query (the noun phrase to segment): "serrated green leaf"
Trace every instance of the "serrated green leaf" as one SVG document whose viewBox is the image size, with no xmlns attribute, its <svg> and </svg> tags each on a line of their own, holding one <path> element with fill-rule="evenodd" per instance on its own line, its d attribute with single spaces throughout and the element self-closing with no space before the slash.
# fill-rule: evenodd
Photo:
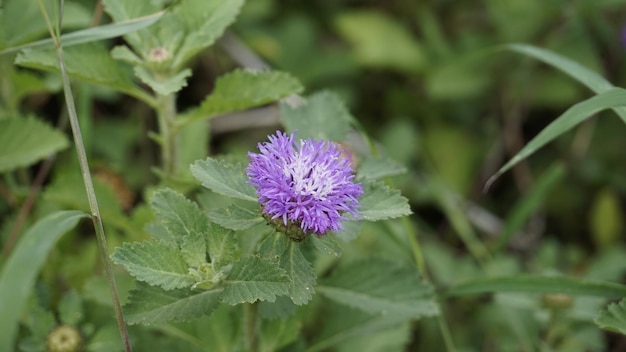
<svg viewBox="0 0 626 352">
<path fill-rule="evenodd" d="M 529 56 L 542 61 L 565 73 L 586 86 L 596 93 L 599 94 L 607 91 L 614 87 L 609 81 L 597 73 L 572 60 L 547 50 L 529 45 L 515 44 L 505 46 L 510 50 Z M 626 124 L 626 107 L 613 107 L 612 109 Z"/>
<path fill-rule="evenodd" d="M 407 199 L 400 195 L 400 191 L 391 188 L 380 182 L 365 182 L 362 184 L 364 193 L 359 200 L 359 207 L 358 209 L 361 213 L 361 220 L 375 221 L 399 217 L 412 214 Z"/>
<path fill-rule="evenodd" d="M 561 293 L 571 295 L 591 296 L 613 298 L 626 297 L 626 285 L 608 282 L 581 279 L 565 276 L 555 275 L 551 276 L 537 275 L 519 275 L 513 276 L 486 278 L 481 278 L 457 285 L 447 290 L 445 294 L 449 296 L 456 296 L 485 293 L 498 292 L 519 292 L 542 293 Z"/>
<path fill-rule="evenodd" d="M 274 71 L 236 70 L 217 79 L 215 88 L 211 94 L 202 102 L 198 110 L 192 112 L 192 118 L 209 118 L 231 112 L 242 110 L 276 101 L 293 94 L 297 94 L 304 89 L 297 79 L 287 73 Z"/>
<path fill-rule="evenodd" d="M 357 238 L 361 230 L 363 223 L 359 221 L 346 221 L 342 223 L 344 230 L 335 232 L 332 233 L 333 240 L 338 239 L 344 242 L 349 242 Z M 333 249 L 333 252 L 337 253 L 337 255 L 341 255 L 341 250 Z M 335 245 L 339 245 L 340 249 L 341 249 L 341 245 L 338 243 Z M 333 254 L 332 252 L 328 254 Z"/>
<path fill-rule="evenodd" d="M 272 260 L 278 258 L 280 266 L 284 270 L 291 280 L 288 294 L 293 303 L 297 305 L 302 305 L 311 300 L 316 282 L 316 274 L 310 262 L 305 258 L 300 250 L 300 244 L 289 240 L 283 233 L 276 233 L 267 237 L 263 242 L 261 246 L 260 253 L 263 257 Z"/>
<path fill-rule="evenodd" d="M 124 266 L 130 274 L 139 280 L 144 281 L 150 284 L 159 286 L 166 290 L 192 286 L 196 281 L 195 277 L 190 274 L 188 265 L 178 249 L 161 241 L 156 239 L 139 242 L 125 242 L 122 246 L 117 248 L 111 256 L 112 260 L 117 264 Z"/>
<path fill-rule="evenodd" d="M 214 43 L 223 33 L 226 27 L 233 22 L 244 0 L 221 1 L 217 0 L 186 0 L 178 3 L 169 11 L 154 25 L 140 31 L 128 34 L 124 37 L 131 45 L 135 52 L 142 54 L 150 51 L 156 43 L 172 54 L 171 67 L 175 73 L 193 56 L 206 47 Z M 160 9 L 164 2 L 146 2 L 107 0 L 103 2 L 106 10 L 117 23 L 135 17 L 145 15 Z"/>
<path fill-rule="evenodd" d="M 208 219 L 196 204 L 187 199 L 184 195 L 170 189 L 165 189 L 155 192 L 151 199 L 151 205 L 155 212 L 156 217 L 165 227 L 174 241 L 179 245 L 181 253 L 183 257 L 189 266 L 198 266 L 206 262 L 207 245 L 206 244 L 206 236 L 209 228 Z"/>
<path fill-rule="evenodd" d="M 236 205 L 232 205 L 226 208 L 220 208 L 212 210 L 208 213 L 208 217 L 214 222 L 226 228 L 234 230 L 244 230 L 256 225 L 263 223 L 265 220 L 261 215 L 259 211 L 255 211 Z"/>
<path fill-rule="evenodd" d="M 210 258 L 212 265 L 217 269 L 230 264 L 235 259 L 238 248 L 238 242 L 233 232 L 223 227 L 216 224 L 210 223 L 207 238 L 207 245 Z"/>
<path fill-rule="evenodd" d="M 406 172 L 406 168 L 398 162 L 382 157 L 367 157 L 358 168 L 357 173 L 357 178 L 368 179 L 378 179 L 402 174 Z"/>
<path fill-rule="evenodd" d="M 162 78 L 163 77 L 154 77 L 153 73 L 144 67 L 136 66 L 134 69 L 135 74 L 142 82 L 146 84 L 155 92 L 161 95 L 168 95 L 180 91 L 183 87 L 187 86 L 187 78 L 191 76 L 192 73 L 190 69 L 185 69 L 175 75 Z"/>
<path fill-rule="evenodd" d="M 30 165 L 44 158 L 49 155 L 66 148 L 69 144 L 67 139 L 64 134 L 58 131 L 36 118 L 32 117 L 25 118 L 12 118 L 0 120 L 0 172 L 4 172 Z"/>
<path fill-rule="evenodd" d="M 248 178 L 245 172 L 245 168 L 239 163 L 235 164 L 220 160 L 208 158 L 205 160 L 199 160 L 190 166 L 190 170 L 195 178 L 200 181 L 203 186 L 215 192 L 226 196 L 254 202 L 258 202 L 254 187 L 247 183 Z"/>
<path fill-rule="evenodd" d="M 80 45 L 68 47 L 64 51 L 64 58 L 67 71 L 70 77 L 80 79 L 85 81 L 110 87 L 130 95 L 143 98 L 146 94 L 133 83 L 132 75 L 129 69 L 125 67 L 119 62 L 113 59 L 102 44 L 94 43 Z M 59 72 L 58 61 L 54 50 L 44 49 L 26 49 L 17 56 L 15 62 L 19 65 L 32 68 L 50 71 Z"/>
<path fill-rule="evenodd" d="M 165 291 L 161 288 L 149 285 L 141 282 L 137 282 L 137 288 L 130 293 L 129 304 L 124 306 L 124 312 L 129 324 L 158 324 L 173 321 L 189 321 L 211 313 L 219 304 L 222 292 L 221 288 L 211 290 L 207 291 L 195 292 L 188 289 L 181 289 Z"/>
<path fill-rule="evenodd" d="M 344 139 L 350 129 L 350 122 L 354 119 L 348 111 L 344 104 L 336 94 L 327 91 L 323 91 L 308 97 L 305 104 L 296 107 L 292 107 L 282 102 L 280 114 L 281 121 L 288 131 L 298 130 L 297 138 L 301 139 L 313 138 L 316 139 L 340 141 Z"/>
<path fill-rule="evenodd" d="M 283 253 L 280 258 L 280 265 L 288 274 L 292 281 L 291 281 L 288 294 L 295 305 L 302 305 L 307 303 L 312 299 L 316 282 L 316 274 L 310 262 L 305 258 L 300 250 L 300 244 L 289 240 L 289 246 Z M 284 237 L 281 233 L 279 236 Z"/>
<path fill-rule="evenodd" d="M 317 287 L 320 293 L 332 300 L 361 310 L 368 313 L 416 318 L 424 316 L 432 316 L 438 314 L 438 309 L 436 304 L 433 290 L 431 286 L 420 281 L 413 267 L 403 266 L 397 263 L 379 259 L 370 259 L 354 263 L 339 269 L 328 278 L 322 281 Z"/>
<path fill-rule="evenodd" d="M 626 299 L 622 299 L 619 303 L 611 303 L 604 309 L 599 313 L 599 316 L 595 319 L 595 323 L 601 328 L 607 330 L 617 332 L 626 335 Z"/>
<path fill-rule="evenodd" d="M 337 240 L 334 235 L 326 235 L 321 237 L 317 236 L 309 236 L 310 240 L 313 244 L 316 249 L 325 254 L 336 256 L 340 256 L 343 252 L 343 248 Z"/>
<path fill-rule="evenodd" d="M 142 59 L 134 53 L 131 49 L 123 45 L 116 46 L 110 51 L 111 55 L 114 59 L 124 61 L 128 63 L 133 65 L 137 65 L 142 64 Z"/>
<path fill-rule="evenodd" d="M 20 321 L 20 317 L 29 297 L 37 275 L 45 261 L 50 250 L 61 236 L 71 229 L 75 227 L 79 220 L 88 216 L 86 213 L 78 211 L 64 211 L 51 214 L 38 221 L 22 235 L 20 240 L 4 264 L 0 273 L 0 302 L 10 302 L 10 304 L 0 304 L 0 315 L 4 321 L 3 327 L 0 331 L 0 351 L 10 351 L 14 349 L 14 343 Z"/>
<path fill-rule="evenodd" d="M 127 21 L 133 18 L 146 16 L 157 11 L 162 10 L 164 1 L 135 1 L 113 0 L 103 0 L 104 9 L 116 23 Z M 149 29 L 145 29 L 129 33 L 124 36 L 124 39 L 134 47 L 139 54 L 147 53 L 150 48 L 146 45 L 159 41 L 152 40 L 147 34 L 156 31 L 161 26 L 159 25 Z M 170 14 L 165 14 L 164 18 L 172 15 Z"/>
<path fill-rule="evenodd" d="M 501 175 L 548 143 L 599 112 L 607 109 L 626 105 L 626 90 L 619 88 L 613 88 L 574 105 L 554 120 L 529 142 L 512 158 L 493 175 L 487 182 L 486 186 L 487 188 Z"/>
<path fill-rule="evenodd" d="M 208 225 L 207 218 L 196 203 L 192 202 L 183 195 L 171 189 L 167 188 L 155 192 L 151 198 L 150 203 L 155 212 L 156 216 L 160 221 L 173 236 L 192 236 L 197 234 L 206 232 Z"/>
<path fill-rule="evenodd" d="M 174 61 L 174 67 L 180 67 L 201 50 L 213 44 L 224 32 L 229 25 L 233 23 L 245 0 L 232 0 L 228 1 L 214 0 L 186 0 L 174 10 L 173 16 L 178 17 L 176 22 L 185 24 L 184 30 L 187 34 L 183 38 Z"/>
<path fill-rule="evenodd" d="M 156 22 L 165 12 L 161 11 L 150 15 L 121 22 L 112 24 L 108 24 L 68 33 L 61 35 L 60 40 L 64 48 L 74 45 L 83 44 L 116 37 L 121 36 L 126 34 L 149 26 Z M 50 38 L 0 50 L 0 55 L 11 53 L 26 49 L 33 49 L 50 48 L 54 47 L 54 40 Z"/>
<path fill-rule="evenodd" d="M 231 271 L 225 282 L 224 292 L 222 299 L 226 304 L 234 305 L 244 303 L 252 303 L 259 300 L 273 302 L 277 296 L 288 294 L 290 285 L 289 278 L 284 269 L 280 268 L 278 262 L 273 261 L 255 256 L 242 259 L 234 263 Z"/>
</svg>

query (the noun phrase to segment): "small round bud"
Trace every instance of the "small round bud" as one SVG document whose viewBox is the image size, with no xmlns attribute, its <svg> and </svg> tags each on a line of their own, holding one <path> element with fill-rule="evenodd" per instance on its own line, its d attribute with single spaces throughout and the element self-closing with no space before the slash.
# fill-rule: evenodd
<svg viewBox="0 0 626 352">
<path fill-rule="evenodd" d="M 168 49 L 161 47 L 158 47 L 151 49 L 149 53 L 148 54 L 148 60 L 152 62 L 159 63 L 163 62 L 171 58 L 171 54 Z"/>
<path fill-rule="evenodd" d="M 70 325 L 62 325 L 57 327 L 49 333 L 46 341 L 47 351 L 52 352 L 77 352 L 82 349 L 83 339 L 78 329 Z"/>
</svg>

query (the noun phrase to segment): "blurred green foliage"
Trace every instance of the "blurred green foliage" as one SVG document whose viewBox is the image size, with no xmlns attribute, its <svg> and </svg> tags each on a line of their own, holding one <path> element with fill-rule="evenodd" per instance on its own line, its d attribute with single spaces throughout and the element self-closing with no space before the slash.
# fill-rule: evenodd
<svg viewBox="0 0 626 352">
<path fill-rule="evenodd" d="M 443 289 L 473 278 L 522 274 L 565 274 L 592 280 L 623 281 L 626 226 L 626 150 L 623 123 L 610 111 L 559 137 L 499 179 L 487 192 L 482 192 L 485 181 L 535 135 L 572 105 L 593 95 L 589 89 L 550 66 L 501 48 L 503 44 L 522 43 L 550 49 L 591 69 L 617 86 L 626 87 L 626 45 L 622 36 L 626 20 L 625 0 L 490 0 L 467 2 L 444 0 L 411 1 L 337 0 L 298 1 L 280 0 L 249 0 L 243 7 L 232 30 L 274 68 L 293 74 L 303 83 L 307 96 L 323 89 L 337 93 L 349 106 L 350 113 L 341 110 L 346 119 L 354 117 L 377 142 L 382 153 L 406 167 L 406 174 L 398 175 L 390 164 L 392 180 L 410 200 L 414 214 L 411 220 L 420 238 L 432 281 Z M 147 238 L 145 227 L 154 217 L 144 202 L 159 180 L 149 168 L 157 163 L 158 147 L 147 136 L 156 127 L 148 106 L 114 90 L 137 96 L 129 66 L 121 70 L 107 53 L 119 41 L 96 44 L 98 65 L 80 59 L 81 46 L 66 50 L 69 69 L 94 74 L 83 78 L 100 86 L 77 83 L 78 116 L 93 116 L 81 122 L 92 164 L 98 171 L 96 185 L 111 249 L 127 241 Z M 456 297 L 447 302 L 445 313 L 459 350 L 604 351 L 624 343 L 624 338 L 601 331 L 592 322 L 606 301 L 596 297 L 574 297 L 571 305 L 551 306 L 551 298 L 538 293 L 498 293 L 487 296 Z M 94 344 L 115 335 L 103 283 L 92 277 L 100 268 L 90 230 L 80 226 L 54 249 L 20 332 L 24 350 L 42 350 L 44 330 L 65 322 L 78 325 Z M 394 326 L 392 317 L 373 323 L 362 312 L 325 302 L 325 310 L 298 312 L 312 322 L 328 320 L 317 333 L 310 331 L 290 346 L 295 350 L 307 341 L 314 349 L 378 351 L 443 350 L 435 319 Z M 0 127 L 7 124 L 5 117 L 36 115 L 51 126 L 64 114 L 57 75 L 33 70 L 55 66 L 53 53 L 23 52 L 18 57 L 0 56 Z M 241 323 L 232 310 L 221 308 L 198 322 L 132 330 L 140 348 L 200 349 L 198 345 L 220 350 L 212 334 L 231 339 Z M 61 151 L 27 224 L 60 209 L 88 210 L 73 149 Z M 364 224 L 357 239 L 344 246 L 343 258 L 349 263 L 377 256 L 387 261 L 408 262 L 412 260 L 399 220 L 381 224 Z M 194 75 L 181 77 L 168 89 L 186 84 L 177 102 L 180 112 L 196 106 L 214 89 L 216 78 L 237 65 L 217 44 L 189 61 Z M 0 240 L 5 246 L 37 170 L 25 168 L 4 175 L 0 183 Z M 203 141 L 211 154 L 229 152 L 241 155 L 279 126 L 275 124 L 225 133 L 191 128 L 184 132 L 187 141 Z M 1 20 L 0 49 L 47 37 L 35 5 L 10 0 L 5 6 L 22 6 L 24 17 Z M 64 25 L 67 29 L 87 27 L 96 8 L 91 1 L 67 1 Z M 261 343 L 267 351 L 284 346 L 296 332 L 284 331 Z M 44 157 L 34 147 L 23 166 L 1 160 L 3 169 L 34 165 Z M 335 96 L 327 92 L 314 95 L 312 101 L 325 100 L 319 114 L 332 110 Z M 334 262 L 332 254 L 316 263 L 318 274 L 327 274 Z M 621 321 L 620 310 L 602 316 L 601 322 Z M 220 205 L 220 198 L 201 194 L 212 207 Z M 365 339 L 359 337 L 376 323 L 380 329 Z M 202 157 L 191 145 L 187 162 Z M 66 144 L 57 137 L 53 150 L 59 150 Z M 81 291 L 83 303 L 68 287 Z M 177 341 L 154 337 L 177 336 Z M 72 319 L 69 310 L 83 314 Z M 148 85 L 159 86 L 146 77 Z M 186 188 L 173 181 L 172 187 Z M 180 65 L 190 57 L 182 55 Z"/>
</svg>

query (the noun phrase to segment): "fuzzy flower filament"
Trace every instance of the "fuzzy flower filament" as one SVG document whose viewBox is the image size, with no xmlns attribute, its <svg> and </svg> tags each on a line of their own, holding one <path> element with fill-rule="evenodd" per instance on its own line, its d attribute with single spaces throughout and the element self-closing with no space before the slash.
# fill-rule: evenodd
<svg viewBox="0 0 626 352">
<path fill-rule="evenodd" d="M 275 135 L 269 136 L 269 141 L 258 145 L 259 153 L 249 153 L 250 162 L 246 170 L 250 184 L 255 187 L 264 216 L 273 225 L 296 241 L 300 241 L 310 234 L 324 235 L 329 231 L 343 230 L 342 221 L 349 220 L 344 215 L 349 214 L 354 220 L 359 218 L 357 207 L 359 198 L 363 192 L 361 185 L 353 182 L 354 174 L 349 158 L 344 155 L 338 144 L 328 141 L 309 139 L 294 142 L 295 132 L 290 135 L 278 131 Z"/>
</svg>

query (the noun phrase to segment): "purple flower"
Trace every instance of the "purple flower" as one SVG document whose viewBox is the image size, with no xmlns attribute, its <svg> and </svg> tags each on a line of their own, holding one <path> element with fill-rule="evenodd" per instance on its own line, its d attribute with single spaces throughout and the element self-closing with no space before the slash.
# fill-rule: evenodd
<svg viewBox="0 0 626 352">
<path fill-rule="evenodd" d="M 311 233 L 323 235 L 330 231 L 343 230 L 342 221 L 347 220 L 345 213 L 350 214 L 352 218 L 358 219 L 359 214 L 357 210 L 358 198 L 363 192 L 361 185 L 353 182 L 354 174 L 349 157 L 344 154 L 337 143 L 312 139 L 300 140 L 299 144 L 294 141 L 295 132 L 289 135 L 277 131 L 276 135 L 269 136 L 269 142 L 259 143 L 260 154 L 249 153 L 250 162 L 246 170 L 251 185 L 255 186 L 264 215 L 269 222 L 296 241 L 301 241 Z"/>
</svg>

